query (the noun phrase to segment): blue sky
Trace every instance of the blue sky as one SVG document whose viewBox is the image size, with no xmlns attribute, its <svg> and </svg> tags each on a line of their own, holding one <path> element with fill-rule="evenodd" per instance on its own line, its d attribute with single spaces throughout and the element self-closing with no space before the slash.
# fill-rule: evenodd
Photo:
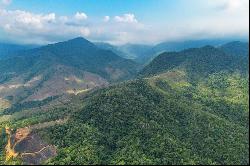
<svg viewBox="0 0 250 166">
<path fill-rule="evenodd" d="M 113 16 L 124 13 L 133 13 L 137 15 L 141 18 L 147 20 L 148 17 L 152 22 L 155 17 L 151 17 L 151 13 L 154 12 L 154 15 L 159 15 L 163 12 L 172 10 L 173 12 L 175 6 L 177 5 L 176 0 L 73 0 L 75 1 L 69 0 L 20 0 L 13 0 L 13 5 L 10 6 L 10 9 L 22 9 L 28 11 L 41 13 L 48 12 L 46 13 L 53 12 L 63 15 L 68 15 L 73 14 L 77 11 L 83 11 L 89 15 L 93 17 L 97 16 L 97 17 L 105 15 L 113 15 Z"/>
<path fill-rule="evenodd" d="M 144 43 L 151 44 L 166 41 L 212 38 L 235 37 L 247 37 L 249 33 L 249 0 L 73 0 L 0 0 L 0 40 L 12 42 L 34 44 L 42 44 L 51 43 L 76 37 L 82 36 L 92 41 L 101 41 L 115 44 L 134 43 Z"/>
</svg>

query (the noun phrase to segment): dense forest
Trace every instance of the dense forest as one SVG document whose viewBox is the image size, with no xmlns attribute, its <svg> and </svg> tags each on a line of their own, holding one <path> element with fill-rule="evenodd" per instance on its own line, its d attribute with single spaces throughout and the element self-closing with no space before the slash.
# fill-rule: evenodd
<svg viewBox="0 0 250 166">
<path fill-rule="evenodd" d="M 133 79 L 113 84 L 104 88 L 98 88 L 72 97 L 66 101 L 61 99 L 61 96 L 51 97 L 41 101 L 31 102 L 24 102 L 20 104 L 16 104 L 6 110 L 0 110 L 0 126 L 1 130 L 0 151 L 0 164 L 16 164 L 21 163 L 25 160 L 20 156 L 6 162 L 5 149 L 8 138 L 6 131 L 6 126 L 11 127 L 13 133 L 21 128 L 30 127 L 35 134 L 48 144 L 55 146 L 57 155 L 41 162 L 41 164 L 131 164 L 161 165 L 196 164 L 230 165 L 249 164 L 249 69 L 248 56 L 237 56 L 233 54 L 229 54 L 221 48 L 207 46 L 202 48 L 195 48 L 177 52 L 164 53 L 158 56 Z"/>
<path fill-rule="evenodd" d="M 248 139 L 249 110 L 248 99 L 248 84 L 247 80 L 240 80 L 241 85 L 237 85 L 238 91 L 233 92 L 234 84 L 236 80 L 232 80 L 223 74 L 217 74 L 212 76 L 204 82 L 197 86 L 194 86 L 187 82 L 180 80 L 177 84 L 173 84 L 173 80 L 166 80 L 161 78 L 153 78 L 141 80 L 137 80 L 111 87 L 97 92 L 87 99 L 85 108 L 73 114 L 67 125 L 55 126 L 49 129 L 39 131 L 45 138 L 53 144 L 57 145 L 59 152 L 58 156 L 47 163 L 52 164 L 151 164 L 249 164 Z M 243 100 L 230 98 L 238 93 L 246 98 Z M 228 82 L 222 85 L 212 84 L 225 78 Z M 223 94 L 223 98 L 217 94 Z"/>
</svg>

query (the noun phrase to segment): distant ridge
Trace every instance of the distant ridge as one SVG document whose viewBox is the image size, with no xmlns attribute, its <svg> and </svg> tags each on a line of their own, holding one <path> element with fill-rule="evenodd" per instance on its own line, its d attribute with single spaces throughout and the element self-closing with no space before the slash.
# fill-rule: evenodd
<svg viewBox="0 0 250 166">
<path fill-rule="evenodd" d="M 181 68 L 187 71 L 190 75 L 197 76 L 201 76 L 205 77 L 209 74 L 222 71 L 234 71 L 237 69 L 243 73 L 247 73 L 249 64 L 248 65 L 246 56 L 245 59 L 239 58 L 227 53 L 220 49 L 212 46 L 205 46 L 201 48 L 192 48 L 179 52 L 167 52 L 163 53 L 158 56 L 148 65 L 141 71 L 141 75 L 147 76 L 156 74 L 176 68 Z"/>
</svg>

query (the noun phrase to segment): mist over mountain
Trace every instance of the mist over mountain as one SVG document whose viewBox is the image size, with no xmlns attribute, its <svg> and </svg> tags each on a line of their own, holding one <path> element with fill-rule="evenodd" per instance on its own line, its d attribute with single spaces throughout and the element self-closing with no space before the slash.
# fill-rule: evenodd
<svg viewBox="0 0 250 166">
<path fill-rule="evenodd" d="M 119 46 L 117 46 L 105 43 L 96 43 L 99 48 L 110 50 L 114 52 L 118 55 L 125 58 L 134 60 L 135 61 L 141 64 L 146 64 L 150 62 L 153 58 L 162 53 L 165 52 L 181 51 L 185 49 L 192 48 L 198 48 L 203 47 L 208 45 L 212 46 L 217 47 L 223 46 L 225 44 L 225 49 L 227 48 L 226 47 L 230 47 L 230 45 L 226 46 L 226 44 L 230 44 L 231 40 L 226 38 L 224 39 L 214 39 L 192 40 L 183 41 L 169 42 L 164 42 L 154 45 L 149 45 L 131 44 L 127 44 Z M 239 43 L 237 47 L 245 47 L 244 51 L 246 54 L 247 50 L 246 47 L 249 43 L 245 42 L 238 41 L 233 44 Z M 233 50 L 229 50 L 229 52 L 231 51 Z M 231 47 L 234 48 L 234 46 Z M 241 48 L 238 49 L 241 50 Z"/>
</svg>

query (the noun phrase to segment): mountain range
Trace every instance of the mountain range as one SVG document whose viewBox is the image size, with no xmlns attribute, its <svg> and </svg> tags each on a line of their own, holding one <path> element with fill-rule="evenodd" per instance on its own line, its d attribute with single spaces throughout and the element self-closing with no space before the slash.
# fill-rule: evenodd
<svg viewBox="0 0 250 166">
<path fill-rule="evenodd" d="M 145 66 L 147 64 L 157 56 L 162 53 L 165 52 L 181 51 L 185 49 L 194 48 L 200 48 L 208 45 L 216 47 L 220 47 L 224 45 L 224 44 L 228 44 L 228 47 L 230 47 L 229 44 L 233 44 L 233 46 L 237 44 L 238 43 L 238 47 L 242 46 L 245 53 L 247 52 L 247 47 L 248 43 L 244 41 L 244 42 L 233 42 L 232 43 L 230 39 L 205 39 L 201 40 L 192 40 L 182 41 L 168 42 L 164 42 L 154 45 L 131 44 L 128 44 L 117 46 L 106 43 L 95 43 L 99 48 L 110 50 L 114 52 L 118 55 L 127 59 L 131 59 Z M 240 50 L 239 48 L 238 51 Z M 237 54 L 237 49 L 236 52 Z"/>
<path fill-rule="evenodd" d="M 176 45 L 160 46 L 156 49 L 146 45 L 129 45 L 118 47 L 103 43 L 92 43 L 82 38 L 75 39 L 45 46 L 25 51 L 21 55 L 0 61 L 0 104 L 0 127 L 2 131 L 0 142 L 0 151 L 5 153 L 0 154 L 0 163 L 9 164 L 98 164 L 109 165 L 113 164 L 154 165 L 200 165 L 232 165 L 249 164 L 249 43 L 237 42 L 232 42 L 207 46 L 203 42 L 192 45 L 185 42 Z M 138 55 L 147 57 L 152 50 L 159 55 L 155 56 L 151 55 L 143 61 L 138 61 Z M 8 140 L 13 140 L 13 143 L 7 144 Z"/>
</svg>

